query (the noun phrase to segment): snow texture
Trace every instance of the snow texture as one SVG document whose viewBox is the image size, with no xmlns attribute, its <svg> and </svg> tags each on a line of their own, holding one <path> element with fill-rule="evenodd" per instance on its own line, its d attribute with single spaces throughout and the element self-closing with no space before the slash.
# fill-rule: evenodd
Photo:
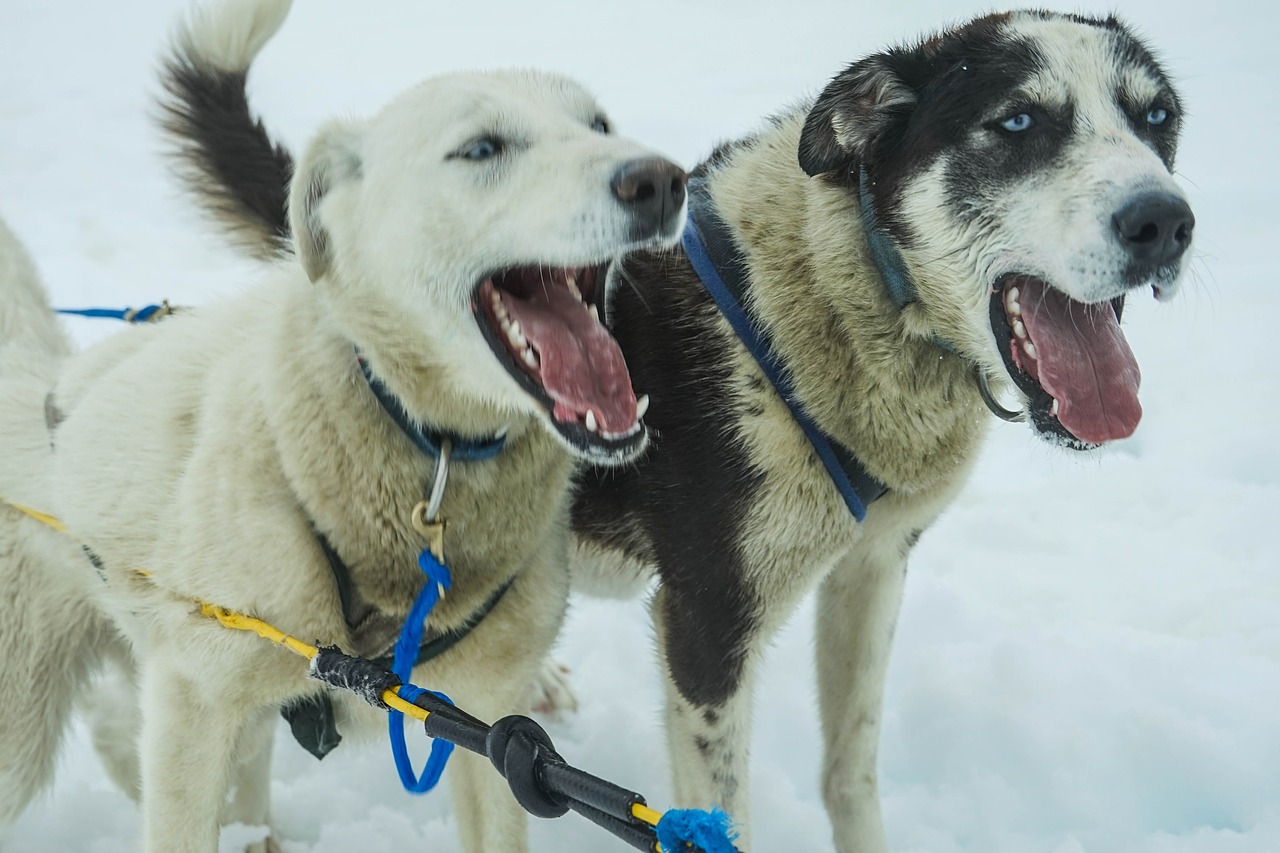
<svg viewBox="0 0 1280 853">
<path fill-rule="evenodd" d="M 1142 367 L 1144 418 L 1136 436 L 1098 455 L 1075 457 L 1035 442 L 1026 428 L 999 425 L 969 486 L 915 550 L 888 685 L 880 767 L 883 802 L 892 847 L 901 853 L 1255 853 L 1280 850 L 1280 565 L 1269 537 L 1280 501 L 1277 370 L 1262 351 L 1273 339 L 1280 292 L 1270 251 L 1280 245 L 1275 139 L 1280 135 L 1280 88 L 1273 51 L 1277 6 L 1242 0 L 1192 6 L 1129 0 L 1084 7 L 1093 14 L 1117 11 L 1146 34 L 1181 85 L 1189 111 L 1178 169 L 1199 220 L 1193 277 L 1172 305 L 1131 298 L 1123 326 Z M 559 70 L 588 81 L 623 130 L 692 165 L 718 141 L 752 129 L 769 113 L 814 92 L 855 57 L 990 8 L 974 0 L 910 0 L 882 4 L 844 0 L 650 0 L 644 4 L 566 0 L 475 3 L 310 1 L 298 4 L 250 77 L 252 101 L 295 150 L 328 116 L 368 113 L 415 80 L 447 69 L 521 65 Z M 117 2 L 5 0 L 0 18 L 0 213 L 29 245 L 60 305 L 72 306 L 205 302 L 253 280 L 259 267 L 236 256 L 177 191 L 153 124 L 156 57 L 183 4 L 176 0 Z M 670 793 L 659 712 L 661 690 L 643 603 L 576 601 L 558 652 L 573 668 L 581 711 L 548 727 L 567 761 L 668 805 Z M 275 750 L 274 810 L 286 853 L 459 849 L 447 793 L 412 799 L 400 790 L 385 743 L 342 748 L 319 764 L 281 730 Z M 811 603 L 807 603 L 775 642 L 760 682 L 753 760 L 754 838 L 757 851 L 823 851 L 832 849 L 818 787 L 819 742 L 811 664 Z M 78 727 L 53 791 L 22 816 L 3 852 L 135 850 L 138 812 L 109 782 Z M 576 853 L 617 848 L 595 828 L 571 816 L 532 826 L 534 850 Z M 81 344 L 117 331 L 108 321 L 69 323 Z M 240 850 L 262 830 L 240 826 L 224 833 L 223 851 Z M 1081 12 L 1075 0 L 1046 4 Z"/>
</svg>

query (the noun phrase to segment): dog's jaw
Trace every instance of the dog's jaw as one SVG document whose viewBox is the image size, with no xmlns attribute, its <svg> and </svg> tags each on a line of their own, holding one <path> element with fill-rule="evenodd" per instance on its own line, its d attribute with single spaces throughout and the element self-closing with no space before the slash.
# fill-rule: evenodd
<svg viewBox="0 0 1280 853">
<path fill-rule="evenodd" d="M 643 421 L 649 398 L 636 398 L 624 358 L 616 342 L 602 324 L 593 297 L 607 273 L 607 264 L 564 267 L 536 264 L 496 272 L 482 279 L 472 293 L 472 313 L 492 352 L 519 386 L 534 399 L 545 422 L 573 454 L 596 464 L 622 464 L 635 458 L 648 443 Z"/>
<path fill-rule="evenodd" d="M 1132 435 L 1143 413 L 1138 398 L 1139 366 L 1119 327 L 1119 311 L 1123 303 L 1107 302 L 1088 304 L 1077 302 L 1044 280 L 1024 273 L 1003 275 L 991 289 L 990 325 L 1007 373 L 1027 400 L 1030 424 L 1041 437 L 1074 449 L 1088 449 Z"/>
</svg>

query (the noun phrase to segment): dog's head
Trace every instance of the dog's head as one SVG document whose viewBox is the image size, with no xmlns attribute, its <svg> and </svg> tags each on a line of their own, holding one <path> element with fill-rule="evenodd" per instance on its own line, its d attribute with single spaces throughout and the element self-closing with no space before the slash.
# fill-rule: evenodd
<svg viewBox="0 0 1280 853">
<path fill-rule="evenodd" d="M 858 194 L 861 174 L 877 217 L 915 279 L 919 300 L 908 320 L 921 334 L 946 340 L 993 378 L 1009 377 L 1024 398 L 1037 434 L 1073 447 L 1088 447 L 1132 434 L 1140 418 L 1138 365 L 1117 324 L 1128 292 L 1149 287 L 1160 301 L 1174 296 L 1187 261 L 1195 217 L 1171 174 L 1183 115 L 1177 93 L 1149 50 L 1120 22 L 1041 12 L 1019 12 L 982 18 L 911 47 L 891 50 L 856 63 L 832 81 L 813 106 L 803 131 L 799 162 L 809 175 L 825 175 Z"/>
<path fill-rule="evenodd" d="M 619 347 L 598 319 L 595 302 L 611 259 L 629 251 L 674 243 L 684 224 L 685 173 L 677 166 L 614 134 L 602 108 L 572 80 L 533 71 L 445 76 L 429 81 L 403 95 L 368 123 L 342 122 L 323 130 L 300 163 L 290 190 L 290 220 L 300 259 L 310 279 L 325 290 L 338 320 L 357 346 L 381 362 L 424 363 L 451 383 L 451 390 L 500 413 L 538 415 L 577 456 L 608 464 L 633 458 L 645 447 L 644 399 L 637 400 Z"/>
</svg>

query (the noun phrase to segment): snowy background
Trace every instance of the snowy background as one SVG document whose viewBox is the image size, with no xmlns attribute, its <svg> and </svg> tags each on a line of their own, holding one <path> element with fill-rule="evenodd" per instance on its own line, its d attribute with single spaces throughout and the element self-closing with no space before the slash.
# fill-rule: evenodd
<svg viewBox="0 0 1280 853">
<path fill-rule="evenodd" d="M 1280 850 L 1280 561 L 1272 542 L 1280 496 L 1276 371 L 1264 357 L 1280 306 L 1280 287 L 1269 256 L 1280 244 L 1276 161 L 1280 79 L 1271 49 L 1280 14 L 1272 5 L 1235 0 L 1210 7 L 1141 0 L 1117 10 L 1149 38 L 1182 88 L 1189 113 L 1178 168 L 1199 220 L 1192 278 L 1173 305 L 1131 298 L 1124 325 L 1143 369 L 1145 418 L 1135 438 L 1089 459 L 1053 452 L 1020 427 L 997 426 L 973 482 L 916 549 L 890 673 L 881 762 L 884 807 L 893 850 L 926 853 L 1257 853 Z M 306 0 L 263 55 L 250 82 L 253 102 L 295 150 L 327 116 L 368 113 L 418 78 L 450 69 L 530 64 L 587 80 L 622 129 L 691 165 L 721 139 L 749 130 L 771 111 L 818 89 L 848 62 L 883 46 L 987 9 L 958 0 L 872 2 L 720 0 L 430 2 Z M 0 7 L 0 213 L 28 243 L 60 305 L 139 305 L 161 298 L 197 304 L 251 281 L 257 268 L 233 255 L 176 191 L 151 120 L 157 51 L 181 5 L 177 0 L 4 0 Z M 662 809 L 671 795 L 660 728 L 657 669 L 631 670 L 652 646 L 642 603 L 581 601 L 572 612 L 559 655 L 573 667 L 582 710 L 551 729 L 568 759 L 639 791 Z M 283 737 L 276 746 L 275 815 L 287 851 L 458 850 L 447 793 L 416 800 L 400 791 L 384 744 L 341 750 L 319 764 Z M 811 664 L 811 604 L 806 604 L 777 641 L 761 682 L 753 763 L 756 850 L 823 851 L 831 847 L 817 786 L 819 758 Z M 54 790 L 24 814 L 2 850 L 126 852 L 137 847 L 137 811 L 107 780 L 78 729 Z M 625 849 L 574 817 L 534 826 L 535 851 Z M 85 321 L 72 326 L 82 343 L 117 330 Z M 223 840 L 229 852 L 253 834 L 242 829 Z M 1064 10 L 1104 13 L 1115 7 L 1070 5 Z"/>
</svg>

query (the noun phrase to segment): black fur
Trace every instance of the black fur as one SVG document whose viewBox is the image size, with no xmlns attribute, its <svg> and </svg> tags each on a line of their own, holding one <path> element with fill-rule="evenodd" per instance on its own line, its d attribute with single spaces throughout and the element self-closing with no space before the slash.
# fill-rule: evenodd
<svg viewBox="0 0 1280 853">
<path fill-rule="evenodd" d="M 812 106 L 802 137 L 798 160 L 806 172 L 855 189 L 858 167 L 865 167 L 872 178 L 873 198 L 883 226 L 904 246 L 911 245 L 911 229 L 898 212 L 902 187 L 946 151 L 963 151 L 971 131 L 985 126 L 997 137 L 997 144 L 984 147 L 981 154 L 955 157 L 956 167 L 946 176 L 949 207 L 962 211 L 980 212 L 984 195 L 1050 165 L 1063 151 L 1075 126 L 1072 106 L 1051 110 L 1040 104 L 1010 101 L 1023 83 L 1044 65 L 1034 43 L 1014 38 L 1005 30 L 1008 15 L 990 15 L 907 48 L 895 48 L 852 64 L 831 82 Z M 1112 31 L 1121 59 L 1147 69 L 1165 90 L 1157 105 L 1169 110 L 1172 119 L 1162 128 L 1149 128 L 1144 117 L 1153 105 L 1134 103 L 1128 93 L 1117 91 L 1117 98 L 1140 134 L 1172 169 L 1181 104 L 1150 51 L 1115 18 L 1099 19 L 1070 15 L 1069 20 Z M 1031 130 L 1005 136 L 992 124 L 992 111 L 1004 104 L 1008 113 L 1026 111 L 1037 121 Z"/>
<path fill-rule="evenodd" d="M 178 144 L 176 153 L 187 181 L 197 189 L 196 198 L 213 216 L 237 225 L 247 247 L 257 256 L 267 257 L 291 251 L 286 202 L 294 165 L 289 151 L 271 141 L 262 123 L 251 116 L 245 93 L 245 74 L 223 71 L 198 64 L 181 49 L 164 62 L 163 83 L 168 97 L 161 102 L 161 125 Z"/>
<path fill-rule="evenodd" d="M 635 465 L 620 471 L 591 471 L 585 475 L 574 505 L 574 532 L 607 547 L 619 547 L 634 554 L 636 530 L 645 531 L 645 555 L 658 566 L 663 586 L 661 601 L 668 661 L 676 684 L 687 700 L 702 707 L 718 705 L 738 688 L 748 640 L 758 623 L 759 604 L 743 576 L 739 541 L 742 521 L 758 487 L 758 476 L 738 443 L 725 432 L 733 428 L 728 343 L 710 329 L 717 310 L 682 253 L 644 253 L 628 257 L 618 275 L 609 324 L 626 357 L 636 389 L 651 392 L 652 404 L 645 420 L 653 433 L 652 445 Z"/>
</svg>

